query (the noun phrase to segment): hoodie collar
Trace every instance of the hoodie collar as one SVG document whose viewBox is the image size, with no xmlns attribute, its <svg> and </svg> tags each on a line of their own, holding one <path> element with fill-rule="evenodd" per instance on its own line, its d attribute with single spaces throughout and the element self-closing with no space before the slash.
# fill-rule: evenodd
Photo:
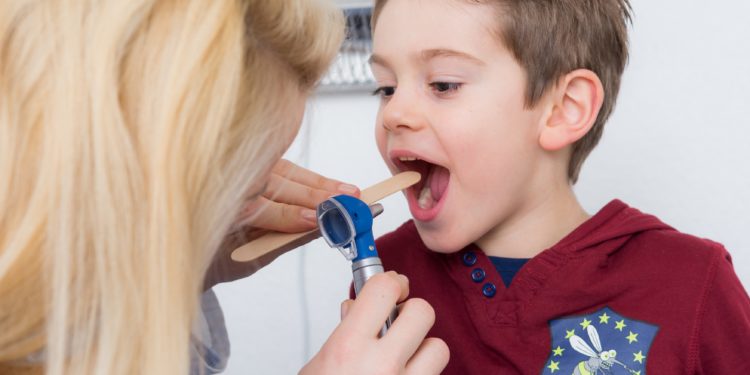
<svg viewBox="0 0 750 375">
<path fill-rule="evenodd" d="M 633 235 L 650 230 L 668 230 L 673 228 L 662 222 L 653 215 L 645 214 L 638 210 L 631 207 L 616 198 L 606 205 L 597 213 L 553 246 L 555 250 L 563 252 L 577 252 L 600 245 L 609 241 L 626 239 Z"/>
</svg>

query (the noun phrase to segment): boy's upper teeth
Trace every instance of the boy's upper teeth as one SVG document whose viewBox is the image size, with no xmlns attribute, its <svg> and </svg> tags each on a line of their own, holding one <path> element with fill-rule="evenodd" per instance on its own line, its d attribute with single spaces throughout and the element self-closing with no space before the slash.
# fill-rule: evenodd
<svg viewBox="0 0 750 375">
<path fill-rule="evenodd" d="M 399 157 L 399 160 L 402 161 L 414 161 L 418 159 L 419 158 L 413 157 Z"/>
</svg>

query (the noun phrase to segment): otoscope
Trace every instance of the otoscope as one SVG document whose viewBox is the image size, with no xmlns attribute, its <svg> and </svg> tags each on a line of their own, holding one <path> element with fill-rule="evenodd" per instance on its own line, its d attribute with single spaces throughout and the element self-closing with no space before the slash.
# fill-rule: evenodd
<svg viewBox="0 0 750 375">
<path fill-rule="evenodd" d="M 377 204 L 370 207 L 364 202 L 354 197 L 345 195 L 340 195 L 328 199 L 317 206 L 317 215 L 320 231 L 330 247 L 338 248 L 345 258 L 352 262 L 352 267 L 355 295 L 358 295 L 367 280 L 376 274 L 385 272 L 377 252 L 372 232 L 373 216 L 382 212 L 382 205 Z M 397 316 L 397 309 L 394 307 L 380 332 L 380 336 L 384 335 Z"/>
</svg>

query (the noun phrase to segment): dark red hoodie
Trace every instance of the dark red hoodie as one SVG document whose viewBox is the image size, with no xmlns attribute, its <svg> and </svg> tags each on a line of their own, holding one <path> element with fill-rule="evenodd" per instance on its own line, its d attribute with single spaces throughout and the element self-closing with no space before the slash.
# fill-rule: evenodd
<svg viewBox="0 0 750 375">
<path fill-rule="evenodd" d="M 590 373 L 627 374 L 750 374 L 750 299 L 733 271 L 730 256 L 720 244 L 680 233 L 652 216 L 644 214 L 616 200 L 555 245 L 528 261 L 507 289 L 488 257 L 474 244 L 457 253 L 446 255 L 430 251 L 421 240 L 413 222 L 407 222 L 395 231 L 378 239 L 377 247 L 385 268 L 409 276 L 411 297 L 425 298 L 436 310 L 436 322 L 429 335 L 446 340 L 452 355 L 444 374 L 586 374 Z"/>
</svg>

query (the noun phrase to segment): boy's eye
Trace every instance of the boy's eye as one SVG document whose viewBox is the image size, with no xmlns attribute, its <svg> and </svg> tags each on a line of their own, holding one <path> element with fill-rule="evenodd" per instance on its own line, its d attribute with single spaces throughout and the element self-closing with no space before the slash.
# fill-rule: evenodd
<svg viewBox="0 0 750 375">
<path fill-rule="evenodd" d="M 381 87 L 378 87 L 372 94 L 376 96 L 379 96 L 383 98 L 391 97 L 395 92 L 395 87 L 389 86 L 385 86 Z"/>
<path fill-rule="evenodd" d="M 461 83 L 453 82 L 434 82 L 429 85 L 434 89 L 434 90 L 440 93 L 445 93 L 457 91 L 462 85 Z"/>
</svg>

